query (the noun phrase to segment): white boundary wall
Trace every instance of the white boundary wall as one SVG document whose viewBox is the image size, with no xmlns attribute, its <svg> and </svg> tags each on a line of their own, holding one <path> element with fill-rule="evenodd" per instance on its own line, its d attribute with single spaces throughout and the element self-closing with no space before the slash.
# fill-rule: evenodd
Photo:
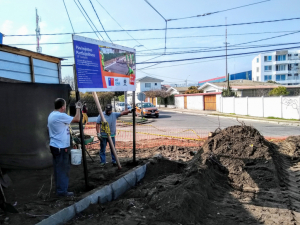
<svg viewBox="0 0 300 225">
<path fill-rule="evenodd" d="M 245 115 L 259 117 L 274 117 L 286 119 L 300 119 L 300 96 L 282 97 L 284 96 L 276 97 L 223 97 L 217 94 L 217 111 L 224 113 L 232 113 L 240 115 Z"/>
</svg>

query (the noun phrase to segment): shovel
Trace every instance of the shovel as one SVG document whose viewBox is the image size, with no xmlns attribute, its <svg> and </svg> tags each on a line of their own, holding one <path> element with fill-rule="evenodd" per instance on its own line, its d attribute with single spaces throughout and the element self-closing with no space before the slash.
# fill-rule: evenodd
<svg viewBox="0 0 300 225">
<path fill-rule="evenodd" d="M 0 207 L 4 212 L 17 213 L 18 213 L 18 211 L 14 206 L 9 203 L 6 202 L 6 200 L 3 189 L 2 190 L 2 185 L 0 184 L 1 193 L 0 200 Z"/>
<path fill-rule="evenodd" d="M 7 175 L 9 174 L 4 174 L 4 176 L 0 167 L 0 184 L 4 187 L 6 188 L 11 185 L 12 182 L 9 176 Z"/>
</svg>

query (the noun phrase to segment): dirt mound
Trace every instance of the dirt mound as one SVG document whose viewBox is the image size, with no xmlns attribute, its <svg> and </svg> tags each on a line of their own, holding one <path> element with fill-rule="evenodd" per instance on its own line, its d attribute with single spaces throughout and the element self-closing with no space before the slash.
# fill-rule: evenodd
<svg viewBox="0 0 300 225">
<path fill-rule="evenodd" d="M 283 224 L 292 224 L 293 216 L 287 205 L 288 203 L 284 190 L 280 187 L 275 163 L 280 166 L 273 155 L 275 150 L 274 146 L 264 139 L 255 128 L 248 126 L 233 126 L 213 133 L 191 161 L 183 162 L 172 162 L 160 156 L 150 160 L 145 177 L 139 185 L 125 194 L 118 200 L 105 204 L 90 207 L 76 218 L 67 224 L 94 224 L 100 221 L 104 224 L 156 224 L 160 225 L 175 224 Z"/>
<path fill-rule="evenodd" d="M 290 136 L 284 141 L 280 143 L 279 144 L 279 149 L 280 153 L 284 154 L 285 155 L 289 156 L 293 158 L 297 158 L 300 157 L 300 136 Z"/>
<path fill-rule="evenodd" d="M 269 148 L 269 144 L 259 132 L 255 128 L 248 126 L 232 126 L 223 130 L 219 130 L 211 135 L 213 136 L 206 141 L 203 146 L 204 158 L 211 161 L 216 164 L 220 164 L 228 170 L 230 183 L 233 187 L 242 190 L 249 189 L 268 188 L 276 186 L 277 179 L 273 176 L 276 170 L 271 156 L 272 154 Z"/>
</svg>

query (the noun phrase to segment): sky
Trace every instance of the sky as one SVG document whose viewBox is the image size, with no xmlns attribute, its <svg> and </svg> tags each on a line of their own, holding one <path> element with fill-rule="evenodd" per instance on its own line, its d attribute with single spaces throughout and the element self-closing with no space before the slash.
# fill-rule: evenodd
<svg viewBox="0 0 300 225">
<path fill-rule="evenodd" d="M 138 78 L 150 76 L 164 80 L 163 84 L 184 84 L 186 79 L 191 83 L 196 83 L 200 81 L 226 75 L 226 68 L 225 57 L 191 60 L 186 59 L 225 55 L 225 27 L 219 27 L 188 29 L 181 29 L 167 30 L 166 55 L 164 50 L 165 44 L 165 30 L 155 31 L 107 32 L 109 39 L 103 32 L 101 34 L 105 41 L 110 42 L 109 37 L 116 44 L 136 48 L 137 53 L 136 60 L 138 64 L 136 74 Z M 300 19 L 296 20 L 235 26 L 229 24 L 276 20 L 300 17 L 299 9 L 300 5 L 300 0 L 271 0 L 245 7 L 195 18 L 169 21 L 167 28 L 223 25 L 227 19 L 227 29 L 228 55 L 233 54 L 258 51 L 266 51 L 275 49 L 292 48 L 300 49 L 300 33 L 293 34 L 262 41 L 240 45 L 241 49 L 233 49 L 229 46 L 291 33 L 300 30 Z M 6 35 L 2 43 L 26 49 L 36 51 L 36 38 L 32 36 L 24 36 L 12 37 L 8 35 L 22 35 L 35 34 L 36 24 L 35 11 L 36 7 L 41 18 L 40 24 L 42 53 L 63 58 L 67 57 L 61 65 L 69 65 L 74 64 L 72 44 L 50 44 L 43 45 L 43 43 L 57 43 L 72 42 L 72 35 L 43 35 L 43 34 L 66 33 L 73 33 L 71 25 L 62 0 L 32 0 L 28 1 L 20 0 L 0 0 L 0 32 Z M 147 4 L 146 0 L 79 0 L 98 30 L 103 31 L 98 19 L 91 5 L 91 1 L 106 31 L 113 30 L 148 29 L 165 28 L 165 20 Z M 264 0 L 187 0 L 183 1 L 175 0 L 147 0 L 166 20 L 171 19 L 194 16 L 228 9 L 259 2 Z M 77 7 L 74 0 L 64 0 L 75 32 L 88 32 L 92 31 L 89 25 Z M 232 74 L 251 70 L 251 61 L 258 53 L 248 55 L 228 56 L 228 73 Z M 62 66 L 62 76 L 73 75 L 72 67 Z M 167 62 L 156 64 L 145 64 L 145 62 L 170 61 L 171 60 L 185 60 L 174 62 Z M 96 39 L 99 38 L 93 33 L 78 35 Z M 136 39 L 156 38 L 149 40 L 136 40 Z M 297 43 L 286 45 L 278 44 Z M 191 49 L 196 52 L 190 53 Z M 167 53 L 177 53 L 171 55 Z"/>
</svg>

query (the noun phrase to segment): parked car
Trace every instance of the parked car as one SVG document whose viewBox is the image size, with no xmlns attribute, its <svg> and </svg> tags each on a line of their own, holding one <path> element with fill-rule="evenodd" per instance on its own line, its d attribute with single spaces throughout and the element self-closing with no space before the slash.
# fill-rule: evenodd
<svg viewBox="0 0 300 225">
<path fill-rule="evenodd" d="M 159 116 L 159 112 L 157 108 L 151 103 L 137 103 L 136 106 L 136 111 L 137 115 L 144 116 L 155 116 L 157 119 Z"/>
<path fill-rule="evenodd" d="M 116 110 L 117 112 L 121 112 L 125 110 L 125 103 L 123 102 L 118 102 L 116 105 Z M 131 112 L 132 112 L 132 108 L 128 103 L 127 105 L 127 109 Z"/>
</svg>

